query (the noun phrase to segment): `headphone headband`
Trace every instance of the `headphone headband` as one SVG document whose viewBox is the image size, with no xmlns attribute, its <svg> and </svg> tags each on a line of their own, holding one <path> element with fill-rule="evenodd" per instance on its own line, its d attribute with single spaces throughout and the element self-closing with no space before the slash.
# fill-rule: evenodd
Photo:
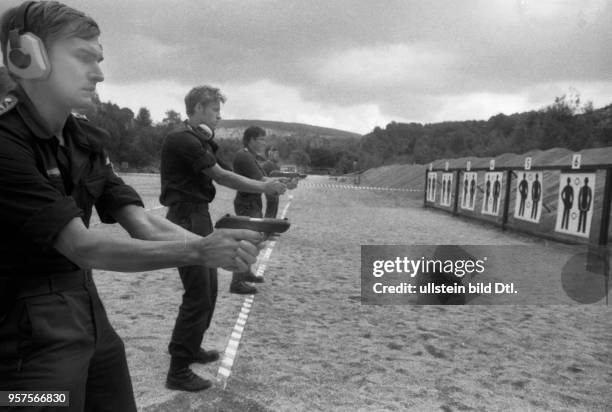
<svg viewBox="0 0 612 412">
<path fill-rule="evenodd" d="M 37 2 L 33 1 L 26 1 L 21 4 L 17 10 L 15 18 L 15 27 L 9 31 L 9 40 L 11 49 L 18 49 L 21 47 L 20 42 L 20 35 L 27 32 L 27 14 L 31 6 Z"/>
<path fill-rule="evenodd" d="M 30 8 L 32 6 L 37 2 L 35 1 L 26 1 L 20 5 L 20 9 L 19 9 L 16 17 L 19 25 L 21 27 L 22 33 L 24 33 L 28 31 L 27 22 L 27 15 Z"/>
</svg>

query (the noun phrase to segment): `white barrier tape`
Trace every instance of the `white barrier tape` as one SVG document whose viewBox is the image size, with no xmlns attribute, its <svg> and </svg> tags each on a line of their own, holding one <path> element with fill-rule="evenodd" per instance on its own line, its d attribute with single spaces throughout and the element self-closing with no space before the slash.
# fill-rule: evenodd
<svg viewBox="0 0 612 412">
<path fill-rule="evenodd" d="M 252 306 L 254 301 L 254 295 L 248 295 L 244 300 L 228 342 L 217 375 L 217 380 L 222 382 L 223 390 L 227 385 L 227 381 L 230 375 L 246 323 Z M 256 272 L 256 276 L 263 276 L 266 266 L 276 242 L 271 242 L 261 258 Z M 292 200 L 292 196 L 290 196 L 289 201 L 285 206 L 281 214 L 281 219 L 284 218 Z"/>
<path fill-rule="evenodd" d="M 299 186 L 304 187 L 318 188 L 341 189 L 345 189 L 368 190 L 385 191 L 408 192 L 423 192 L 423 189 L 394 188 L 384 187 L 358 186 L 348 185 L 333 184 L 313 183 L 304 183 Z"/>
</svg>

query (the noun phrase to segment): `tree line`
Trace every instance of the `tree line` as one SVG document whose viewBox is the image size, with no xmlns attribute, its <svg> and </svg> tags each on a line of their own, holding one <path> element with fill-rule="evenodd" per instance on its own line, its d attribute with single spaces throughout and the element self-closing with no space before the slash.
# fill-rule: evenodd
<svg viewBox="0 0 612 412">
<path fill-rule="evenodd" d="M 575 93 L 556 98 L 552 104 L 540 110 L 509 115 L 501 114 L 479 121 L 458 121 L 427 124 L 390 122 L 385 128 L 375 127 L 373 131 L 358 138 L 320 136 L 303 128 L 281 135 L 270 133 L 266 142 L 279 150 L 281 162 L 295 164 L 305 171 L 342 174 L 393 163 L 414 163 L 423 164 L 441 158 L 453 158 L 467 156 L 490 157 L 505 153 L 523 153 L 533 149 L 565 148 L 575 151 L 595 147 L 612 146 L 612 105 L 594 111 L 591 103 L 581 104 L 579 95 Z M 136 114 L 130 109 L 96 99 L 93 109 L 85 113 L 92 123 L 107 130 L 109 134 L 106 148 L 114 164 L 122 171 L 144 171 L 155 172 L 159 170 L 160 154 L 164 136 L 182 122 L 181 114 L 169 109 L 164 119 L 157 124 L 152 121 L 149 110 L 143 106 Z M 230 165 L 235 154 L 242 146 L 240 139 L 218 138 L 219 156 Z M 4 68 L 0 68 L 0 97 L 9 92 L 13 85 Z"/>
<path fill-rule="evenodd" d="M 454 158 L 466 156 L 491 157 L 506 153 L 522 153 L 535 149 L 545 150 L 556 147 L 577 151 L 587 148 L 612 146 L 612 105 L 594 111 L 591 103 L 581 104 L 579 94 L 560 96 L 550 105 L 540 110 L 509 115 L 499 114 L 486 120 L 476 121 L 458 121 L 427 124 L 390 122 L 384 129 L 379 127 L 360 138 L 344 137 L 328 138 L 302 130 L 286 135 L 268 134 L 267 143 L 276 147 L 279 151 L 281 162 L 295 164 L 306 170 L 342 174 L 393 163 L 412 163 L 423 164 L 441 158 Z M 149 111 L 143 106 L 136 115 L 129 109 L 121 108 L 110 102 L 96 102 L 96 108 L 88 116 L 94 123 L 108 130 L 111 136 L 107 149 L 115 162 L 127 164 L 131 170 L 158 170 L 160 153 L 163 137 L 182 120 L 179 113 L 169 110 L 161 123 L 153 124 Z M 231 165 L 235 153 L 243 147 L 240 139 L 221 138 L 216 140 L 220 147 L 218 155 Z"/>
<path fill-rule="evenodd" d="M 447 122 L 428 124 L 391 122 L 383 129 L 378 127 L 361 138 L 359 150 L 362 166 L 369 167 L 394 163 L 411 163 L 424 164 L 437 159 L 472 156 L 483 157 L 492 157 L 505 153 L 523 153 L 535 149 L 565 148 L 574 151 L 590 148 L 612 146 L 612 104 L 594 111 L 592 103 L 581 104 L 579 94 L 573 93 L 556 98 L 552 104 L 540 110 L 507 115 L 499 114 L 483 121 L 469 121 Z"/>
</svg>

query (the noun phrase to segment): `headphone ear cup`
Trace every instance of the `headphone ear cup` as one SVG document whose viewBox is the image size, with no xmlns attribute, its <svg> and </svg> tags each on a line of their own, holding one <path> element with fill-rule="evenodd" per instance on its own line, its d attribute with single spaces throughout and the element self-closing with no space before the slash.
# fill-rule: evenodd
<svg viewBox="0 0 612 412">
<path fill-rule="evenodd" d="M 46 78 L 50 72 L 50 67 L 45 47 L 40 38 L 33 34 L 28 32 L 20 36 L 20 48 L 11 49 L 9 42 L 7 49 L 8 55 L 8 69 L 14 74 L 24 79 L 35 79 Z"/>
<path fill-rule="evenodd" d="M 202 123 L 198 125 L 198 128 L 208 135 L 208 137 L 212 137 L 213 136 L 213 132 L 211 128 L 207 125 L 203 123 Z"/>
<path fill-rule="evenodd" d="M 31 57 L 25 54 L 19 49 L 10 50 L 9 57 L 10 62 L 20 69 L 26 69 L 30 66 L 31 62 Z"/>
</svg>

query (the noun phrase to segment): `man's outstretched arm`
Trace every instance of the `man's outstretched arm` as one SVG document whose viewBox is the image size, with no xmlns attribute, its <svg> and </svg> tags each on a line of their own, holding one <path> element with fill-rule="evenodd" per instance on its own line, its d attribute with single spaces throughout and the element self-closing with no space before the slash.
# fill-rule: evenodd
<svg viewBox="0 0 612 412">
<path fill-rule="evenodd" d="M 255 193 L 277 194 L 281 194 L 285 192 L 286 186 L 281 182 L 274 180 L 259 181 L 248 178 L 222 168 L 217 164 L 202 171 L 216 182 L 222 185 L 242 192 Z"/>
<path fill-rule="evenodd" d="M 259 249 L 256 245 L 261 244 L 262 236 L 258 233 L 246 230 L 218 230 L 204 238 L 191 234 L 179 235 L 177 240 L 145 240 L 112 236 L 101 232 L 87 229 L 80 218 L 74 218 L 61 230 L 54 244 L 55 249 L 82 268 L 91 268 L 127 272 L 142 271 L 190 265 L 202 265 L 210 267 L 222 267 L 228 270 L 246 270 L 256 259 Z"/>
</svg>

